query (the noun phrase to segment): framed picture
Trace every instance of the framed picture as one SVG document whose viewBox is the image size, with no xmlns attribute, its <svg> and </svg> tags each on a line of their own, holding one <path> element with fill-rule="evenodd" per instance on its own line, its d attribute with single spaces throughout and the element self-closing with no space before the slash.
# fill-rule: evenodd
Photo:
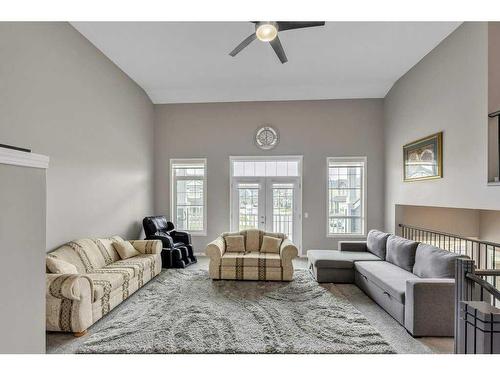
<svg viewBox="0 0 500 375">
<path fill-rule="evenodd" d="M 443 174 L 442 159 L 442 143 L 443 133 L 440 132 L 429 136 L 407 144 L 403 146 L 403 174 L 405 182 L 431 179 L 442 178 Z"/>
</svg>

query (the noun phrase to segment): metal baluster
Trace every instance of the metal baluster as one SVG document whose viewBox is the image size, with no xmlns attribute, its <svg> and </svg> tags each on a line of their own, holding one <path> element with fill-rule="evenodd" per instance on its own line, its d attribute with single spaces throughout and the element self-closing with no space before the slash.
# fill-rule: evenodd
<svg viewBox="0 0 500 375">
<path fill-rule="evenodd" d="M 492 260 L 493 262 L 492 269 L 497 269 L 496 264 L 496 246 L 493 246 L 493 255 Z M 497 280 L 498 276 L 494 276 L 493 279 L 493 285 L 496 289 L 497 287 Z M 494 305 L 495 306 L 497 306 L 497 299 L 495 298 L 493 299 Z"/>
<path fill-rule="evenodd" d="M 481 262 L 481 253 L 479 248 L 478 253 L 477 257 L 478 259 L 477 263 L 479 267 L 482 267 Z"/>
</svg>

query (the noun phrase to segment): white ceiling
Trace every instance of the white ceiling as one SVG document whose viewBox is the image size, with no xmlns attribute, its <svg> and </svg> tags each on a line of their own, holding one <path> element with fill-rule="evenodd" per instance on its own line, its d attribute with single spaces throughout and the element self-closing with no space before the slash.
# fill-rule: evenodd
<svg viewBox="0 0 500 375">
<path fill-rule="evenodd" d="M 270 45 L 257 40 L 235 57 L 227 55 L 235 46 L 254 31 L 253 24 L 245 22 L 72 22 L 73 26 L 79 31 L 145 90 L 154 103 L 176 103 L 324 99 L 355 98 L 383 98 L 395 82 L 461 24 L 457 22 L 327 22 L 324 27 L 285 31 L 279 35 L 289 61 L 282 65 L 275 55 Z"/>
</svg>

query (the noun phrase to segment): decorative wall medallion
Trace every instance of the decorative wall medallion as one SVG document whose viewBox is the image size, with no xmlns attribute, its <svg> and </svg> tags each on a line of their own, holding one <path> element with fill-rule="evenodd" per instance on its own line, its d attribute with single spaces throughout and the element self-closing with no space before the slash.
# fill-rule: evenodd
<svg viewBox="0 0 500 375">
<path fill-rule="evenodd" d="M 279 142 L 279 135 L 278 130 L 270 126 L 264 126 L 257 129 L 255 136 L 255 142 L 258 147 L 263 150 L 270 150 L 274 148 Z"/>
</svg>

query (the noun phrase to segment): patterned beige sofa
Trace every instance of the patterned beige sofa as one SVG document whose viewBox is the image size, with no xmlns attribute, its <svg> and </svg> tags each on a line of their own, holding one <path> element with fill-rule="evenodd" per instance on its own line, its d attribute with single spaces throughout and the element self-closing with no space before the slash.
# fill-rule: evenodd
<svg viewBox="0 0 500 375">
<path fill-rule="evenodd" d="M 207 245 L 206 254 L 210 257 L 209 270 L 210 277 L 215 280 L 221 279 L 238 280 L 259 280 L 292 281 L 294 271 L 292 261 L 298 254 L 298 248 L 287 238 L 285 234 L 264 232 L 264 231 L 253 229 L 234 233 L 224 233 L 211 243 Z M 234 235 L 244 235 L 245 252 L 227 252 L 225 237 Z M 278 253 L 265 253 L 260 251 L 264 236 L 276 237 L 282 240 Z"/>
<path fill-rule="evenodd" d="M 117 236 L 106 239 L 81 239 L 70 242 L 46 255 L 75 265 L 78 274 L 50 273 L 47 268 L 46 281 L 46 331 L 74 332 L 76 336 L 85 335 L 87 328 L 109 312 L 146 283 L 161 272 L 161 254 L 162 246 L 159 240 L 145 240 L 129 241 L 140 254 L 127 259 L 122 260 L 113 246 L 113 242 L 125 240 Z"/>
</svg>

